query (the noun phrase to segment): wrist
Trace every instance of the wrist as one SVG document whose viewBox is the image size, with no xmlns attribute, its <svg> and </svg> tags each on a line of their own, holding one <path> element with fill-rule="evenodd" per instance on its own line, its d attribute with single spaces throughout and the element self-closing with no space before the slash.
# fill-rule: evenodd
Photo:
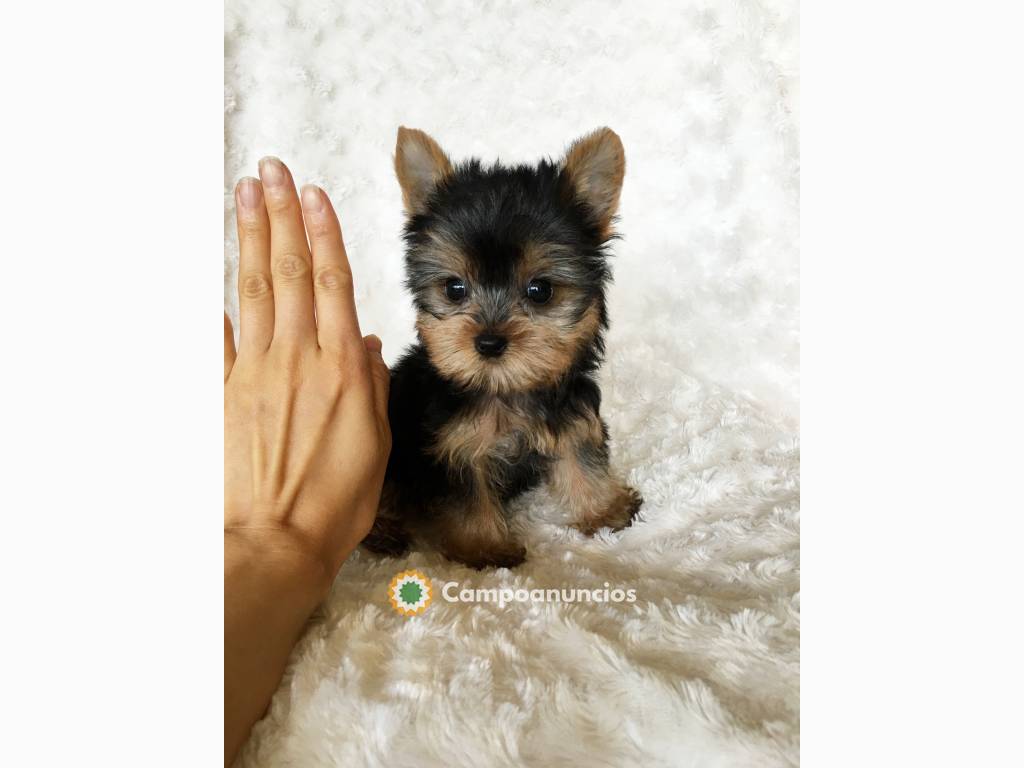
<svg viewBox="0 0 1024 768">
<path fill-rule="evenodd" d="M 234 754 L 251 727 L 262 715 L 282 677 L 293 649 L 318 606 L 327 596 L 334 574 L 297 531 L 243 526 L 225 526 L 224 637 L 225 701 L 225 747 L 229 755 Z"/>
<path fill-rule="evenodd" d="M 268 580 L 298 598 L 300 603 L 307 603 L 310 611 L 326 598 L 336 574 L 306 537 L 296 530 L 276 527 L 244 526 L 225 526 L 225 571 L 244 571 L 259 575 L 260 580 Z"/>
</svg>

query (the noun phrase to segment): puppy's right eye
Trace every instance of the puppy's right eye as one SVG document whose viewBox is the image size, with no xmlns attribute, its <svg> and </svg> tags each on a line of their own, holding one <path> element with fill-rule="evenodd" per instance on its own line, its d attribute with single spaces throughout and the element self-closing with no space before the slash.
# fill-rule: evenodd
<svg viewBox="0 0 1024 768">
<path fill-rule="evenodd" d="M 466 296 L 466 286 L 463 280 L 456 278 L 449 278 L 445 284 L 445 293 L 448 299 L 453 302 L 461 302 Z"/>
</svg>

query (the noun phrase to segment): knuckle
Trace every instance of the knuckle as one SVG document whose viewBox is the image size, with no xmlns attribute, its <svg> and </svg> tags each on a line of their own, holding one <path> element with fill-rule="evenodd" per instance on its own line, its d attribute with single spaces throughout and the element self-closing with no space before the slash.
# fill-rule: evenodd
<svg viewBox="0 0 1024 768">
<path fill-rule="evenodd" d="M 241 293 L 244 298 L 251 299 L 257 299 L 266 297 L 272 294 L 272 283 L 264 273 L 249 273 L 243 277 L 241 284 Z"/>
<path fill-rule="evenodd" d="M 309 268 L 306 259 L 297 254 L 291 253 L 286 253 L 275 260 L 274 269 L 275 276 L 287 280 L 295 280 L 303 278 L 308 274 Z"/>
<path fill-rule="evenodd" d="M 337 229 L 335 225 L 325 217 L 319 216 L 313 218 L 306 223 L 307 229 L 310 235 L 322 240 L 329 242 L 332 237 L 336 236 Z"/>
<path fill-rule="evenodd" d="M 321 351 L 323 358 L 337 375 L 340 381 L 344 382 L 347 387 L 354 386 L 360 386 L 369 380 L 365 359 L 356 351 L 355 355 L 344 343 L 333 343 L 327 346 L 322 346 Z"/>
<path fill-rule="evenodd" d="M 315 278 L 315 287 L 328 291 L 342 291 L 351 287 L 352 283 L 351 275 L 340 268 L 332 265 L 320 268 L 317 272 Z"/>
<path fill-rule="evenodd" d="M 256 241 L 262 241 L 266 236 L 266 231 L 261 221 L 255 218 L 247 218 L 238 218 L 238 225 L 239 235 L 242 242 L 250 243 Z"/>
</svg>

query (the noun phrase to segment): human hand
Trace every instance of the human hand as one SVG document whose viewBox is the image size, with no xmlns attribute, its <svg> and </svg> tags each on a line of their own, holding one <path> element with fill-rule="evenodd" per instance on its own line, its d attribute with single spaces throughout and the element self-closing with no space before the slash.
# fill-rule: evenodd
<svg viewBox="0 0 1024 768">
<path fill-rule="evenodd" d="M 260 179 L 243 179 L 236 188 L 239 246 L 240 341 L 236 355 L 230 323 L 225 314 L 225 534 L 258 542 L 260 549 L 312 559 L 328 584 L 346 557 L 370 531 L 376 512 L 391 442 L 387 416 L 389 374 L 377 336 L 361 337 L 354 301 L 352 278 L 337 217 L 326 194 L 315 186 L 303 187 L 301 207 L 289 170 L 278 160 L 266 157 L 260 164 Z"/>
</svg>

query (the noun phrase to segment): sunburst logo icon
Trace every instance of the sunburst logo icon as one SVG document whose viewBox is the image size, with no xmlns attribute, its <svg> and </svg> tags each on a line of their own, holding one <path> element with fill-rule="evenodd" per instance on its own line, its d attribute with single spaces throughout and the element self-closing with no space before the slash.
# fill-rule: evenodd
<svg viewBox="0 0 1024 768">
<path fill-rule="evenodd" d="M 432 599 L 432 586 L 429 577 L 416 570 L 408 570 L 398 574 L 391 580 L 388 590 L 389 603 L 399 613 L 407 617 L 422 614 L 430 604 Z"/>
</svg>

